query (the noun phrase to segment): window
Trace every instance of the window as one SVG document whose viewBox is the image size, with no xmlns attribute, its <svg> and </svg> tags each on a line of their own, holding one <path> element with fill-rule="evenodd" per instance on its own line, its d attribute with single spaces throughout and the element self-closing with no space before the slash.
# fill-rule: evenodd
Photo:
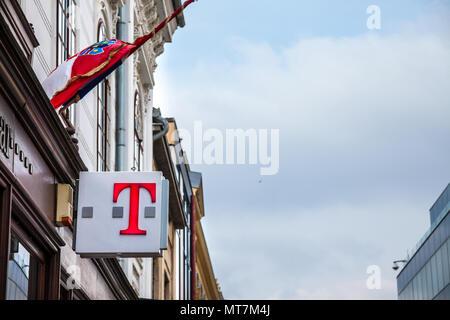
<svg viewBox="0 0 450 320">
<path fill-rule="evenodd" d="M 190 300 L 191 298 L 191 294 L 190 290 L 191 284 L 191 277 L 190 250 L 190 240 L 191 234 L 189 229 L 185 227 L 184 232 L 184 259 L 185 265 L 184 269 L 185 287 L 185 291 L 184 295 L 186 300 Z M 190 225 L 190 217 L 188 214 L 188 225 Z"/>
<path fill-rule="evenodd" d="M 421 272 L 417 273 L 412 282 L 413 282 L 414 292 L 414 299 L 416 300 L 420 300 L 421 298 L 421 293 L 422 295 L 421 289 L 422 291 L 421 285 L 422 285 L 420 273 Z"/>
<path fill-rule="evenodd" d="M 75 25 L 74 20 L 75 14 L 75 4 L 74 0 L 57 0 L 57 13 L 58 17 L 57 22 L 57 65 L 61 64 L 64 61 L 75 53 L 75 43 L 76 35 L 74 27 Z"/>
<path fill-rule="evenodd" d="M 177 160 L 176 150 L 174 145 L 170 145 L 169 147 L 171 159 L 172 161 L 176 166 L 177 170 L 175 170 L 175 173 L 176 179 L 179 183 L 180 179 L 180 170 L 181 170 Z"/>
<path fill-rule="evenodd" d="M 181 300 L 183 296 L 181 288 L 182 288 L 182 279 L 180 271 L 182 270 L 182 266 L 181 263 L 182 259 L 180 247 L 180 236 L 181 230 L 175 230 L 175 277 L 174 275 L 175 283 L 175 300 Z"/>
<path fill-rule="evenodd" d="M 450 243 L 450 242 L 448 239 L 446 243 L 445 242 L 442 248 L 443 268 L 444 285 L 448 285 L 450 282 L 450 264 L 448 252 L 448 247 Z"/>
<path fill-rule="evenodd" d="M 422 300 L 423 298 L 423 290 L 422 283 L 423 273 L 421 270 L 416 276 L 416 282 L 417 292 L 416 299 L 418 300 Z"/>
<path fill-rule="evenodd" d="M 27 300 L 30 295 L 29 293 L 30 285 L 29 281 L 30 277 L 30 270 L 31 258 L 30 254 L 24 247 L 15 237 L 11 237 L 11 247 L 8 266 L 7 300 Z"/>
<path fill-rule="evenodd" d="M 57 47 L 57 51 L 56 55 L 57 59 L 56 64 L 57 66 L 76 53 L 76 47 L 75 43 L 76 39 L 75 24 L 75 0 L 57 0 Z M 75 116 L 73 107 L 68 107 L 64 116 L 66 121 L 69 126 L 73 126 Z"/>
<path fill-rule="evenodd" d="M 75 282 L 73 282 L 74 280 L 70 278 L 70 274 L 62 267 L 61 268 L 61 275 L 59 289 L 59 299 L 62 300 L 89 300 L 89 298 L 86 294 L 80 287 L 74 286 Z"/>
<path fill-rule="evenodd" d="M 431 264 L 430 262 L 426 264 L 426 275 L 427 289 L 427 293 L 428 299 L 430 299 L 434 296 L 433 294 L 432 277 Z"/>
<path fill-rule="evenodd" d="M 428 293 L 427 281 L 426 274 L 426 269 L 427 268 L 423 267 L 420 273 L 422 293 L 422 299 L 427 300 L 429 300 L 430 299 Z"/>
<path fill-rule="evenodd" d="M 142 108 L 138 92 L 135 93 L 134 108 L 134 156 L 133 167 L 138 171 L 143 171 L 143 129 Z"/>
<path fill-rule="evenodd" d="M 108 80 L 106 79 L 97 85 L 97 171 L 109 171 L 108 154 L 110 149 L 109 132 L 108 133 L 110 120 L 108 104 L 109 102 L 110 89 Z M 106 33 L 104 24 L 100 22 L 98 30 L 97 41 L 106 40 Z"/>
</svg>

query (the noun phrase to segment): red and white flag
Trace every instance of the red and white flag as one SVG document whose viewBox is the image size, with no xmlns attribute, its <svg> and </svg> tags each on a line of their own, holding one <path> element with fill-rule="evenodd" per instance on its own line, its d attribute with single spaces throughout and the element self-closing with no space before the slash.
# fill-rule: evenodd
<svg viewBox="0 0 450 320">
<path fill-rule="evenodd" d="M 42 84 L 45 91 L 55 109 L 79 100 L 82 98 L 93 88 L 120 65 L 130 54 L 135 45 L 125 43 L 119 40 L 104 40 L 93 45 L 87 48 L 66 60 L 56 68 Z"/>
<path fill-rule="evenodd" d="M 71 57 L 58 66 L 48 77 L 42 84 L 42 85 L 54 108 L 58 109 L 62 106 L 66 106 L 81 99 L 100 82 L 122 64 L 123 61 L 138 49 L 148 40 L 152 37 L 195 0 L 187 0 L 181 7 L 176 10 L 150 33 L 138 39 L 133 43 L 129 43 L 114 39 L 101 41 L 92 45 Z"/>
</svg>

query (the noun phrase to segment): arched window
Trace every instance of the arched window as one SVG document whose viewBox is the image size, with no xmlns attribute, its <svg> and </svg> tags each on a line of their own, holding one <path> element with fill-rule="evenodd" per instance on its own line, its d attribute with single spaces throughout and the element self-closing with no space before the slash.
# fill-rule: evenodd
<svg viewBox="0 0 450 320">
<path fill-rule="evenodd" d="M 104 79 L 101 83 L 97 85 L 97 171 L 109 171 L 109 161 L 108 161 L 110 146 L 109 135 L 109 131 L 110 118 L 109 113 L 110 91 L 109 83 L 107 79 Z M 106 40 L 106 32 L 104 24 L 101 21 L 99 24 L 97 36 L 97 41 Z"/>
<path fill-rule="evenodd" d="M 138 171 L 143 171 L 143 128 L 142 109 L 140 97 L 138 92 L 136 91 L 135 95 L 134 104 L 134 156 L 133 167 Z"/>
</svg>

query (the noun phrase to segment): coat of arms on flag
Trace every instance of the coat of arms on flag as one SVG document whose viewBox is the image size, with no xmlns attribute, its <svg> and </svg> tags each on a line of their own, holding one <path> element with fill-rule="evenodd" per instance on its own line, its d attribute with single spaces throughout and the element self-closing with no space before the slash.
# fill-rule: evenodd
<svg viewBox="0 0 450 320">
<path fill-rule="evenodd" d="M 51 101 L 52 105 L 57 109 L 62 106 L 68 105 L 81 99 L 93 88 L 119 66 L 131 53 L 135 46 L 134 44 L 130 44 L 114 39 L 112 40 L 107 40 L 96 43 L 73 56 L 69 58 L 57 67 L 43 83 L 43 87 Z"/>
</svg>

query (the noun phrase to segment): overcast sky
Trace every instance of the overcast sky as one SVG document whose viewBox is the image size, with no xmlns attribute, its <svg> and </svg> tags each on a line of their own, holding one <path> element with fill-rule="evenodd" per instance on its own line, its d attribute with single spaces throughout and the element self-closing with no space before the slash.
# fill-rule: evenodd
<svg viewBox="0 0 450 320">
<path fill-rule="evenodd" d="M 166 45 L 164 55 L 158 58 L 154 104 L 161 107 L 164 115 L 176 117 L 178 127 L 192 130 L 195 121 L 201 119 L 204 129 L 280 129 L 280 170 L 277 175 L 261 177 L 258 165 L 192 165 L 192 169 L 203 172 L 206 217 L 202 220 L 215 273 L 226 299 L 396 299 L 396 273 L 391 269 L 392 261 L 404 258 L 429 227 L 428 210 L 450 180 L 450 1 L 415 0 L 377 1 L 353 0 L 339 1 L 199 0 L 185 11 L 186 27 L 177 31 L 171 44 Z M 381 290 L 369 290 L 366 285 L 367 269 L 371 264 L 381 267 Z M 381 10 L 381 30 L 367 30 L 368 5 L 378 5 Z"/>
</svg>

